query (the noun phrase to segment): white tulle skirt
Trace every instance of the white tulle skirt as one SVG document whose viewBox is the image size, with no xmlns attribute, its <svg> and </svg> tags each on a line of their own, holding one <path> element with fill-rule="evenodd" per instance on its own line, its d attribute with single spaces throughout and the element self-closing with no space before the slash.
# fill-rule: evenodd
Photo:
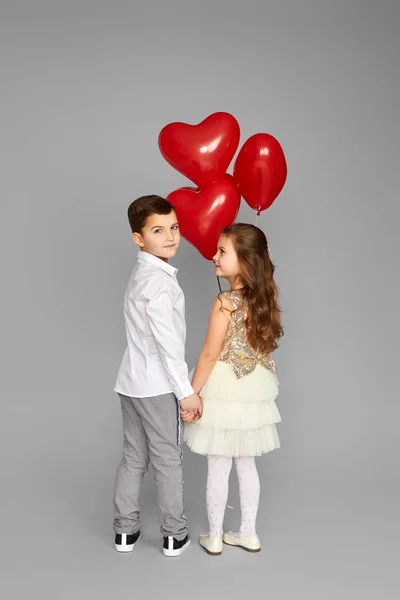
<svg viewBox="0 0 400 600">
<path fill-rule="evenodd" d="M 229 364 L 218 361 L 200 394 L 203 402 L 203 416 L 198 421 L 186 424 L 184 428 L 184 440 L 193 452 L 204 455 L 213 455 L 233 457 L 246 456 L 259 456 L 280 447 L 276 425 L 281 419 L 275 400 L 279 392 L 279 384 L 276 374 L 258 365 L 254 371 L 247 376 L 237 379 Z"/>
</svg>

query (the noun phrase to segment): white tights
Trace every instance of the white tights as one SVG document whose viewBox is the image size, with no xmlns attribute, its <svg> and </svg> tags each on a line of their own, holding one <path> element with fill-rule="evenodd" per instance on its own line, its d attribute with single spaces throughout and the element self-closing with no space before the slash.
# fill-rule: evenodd
<svg viewBox="0 0 400 600">
<path fill-rule="evenodd" d="M 206 496 L 209 525 L 209 537 L 222 537 L 224 516 L 228 495 L 228 489 L 229 477 L 232 466 L 232 458 L 221 456 L 208 456 L 208 471 Z M 250 537 L 256 534 L 255 526 L 259 502 L 260 484 L 254 457 L 239 457 L 234 459 L 239 482 L 241 513 L 241 525 L 237 536 L 242 537 Z"/>
</svg>

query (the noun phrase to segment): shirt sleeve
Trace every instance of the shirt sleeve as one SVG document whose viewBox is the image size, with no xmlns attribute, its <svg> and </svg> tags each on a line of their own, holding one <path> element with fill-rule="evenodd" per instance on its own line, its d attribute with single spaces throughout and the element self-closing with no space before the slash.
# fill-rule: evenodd
<svg viewBox="0 0 400 600">
<path fill-rule="evenodd" d="M 146 311 L 150 330 L 156 342 L 160 357 L 162 363 L 173 391 L 179 401 L 193 394 L 194 392 L 189 380 L 187 365 L 184 358 L 185 354 L 184 341 L 174 327 L 173 314 L 173 303 L 171 295 L 167 289 L 161 288 L 146 304 Z"/>
</svg>

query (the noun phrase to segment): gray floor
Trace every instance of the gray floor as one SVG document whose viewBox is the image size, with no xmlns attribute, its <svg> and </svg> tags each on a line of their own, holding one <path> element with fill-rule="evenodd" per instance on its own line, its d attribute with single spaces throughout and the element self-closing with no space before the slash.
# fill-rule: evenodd
<svg viewBox="0 0 400 600">
<path fill-rule="evenodd" d="M 294 456 L 282 449 L 258 460 L 262 489 L 258 528 L 263 545 L 262 552 L 255 556 L 227 546 L 221 557 L 211 558 L 197 544 L 197 536 L 206 529 L 204 498 L 205 463 L 202 458 L 185 451 L 187 516 L 191 525 L 193 543 L 185 555 L 177 559 L 165 559 L 161 553 L 155 492 L 150 472 L 146 478 L 143 493 L 143 539 L 131 555 L 119 555 L 114 551 L 112 528 L 112 487 L 116 462 L 120 454 L 118 402 L 98 414 L 98 433 L 91 425 L 85 431 L 84 422 L 73 424 L 77 415 L 65 409 L 62 414 L 65 433 L 57 440 L 49 431 L 48 424 L 33 413 L 13 431 L 3 432 L 2 439 L 12 449 L 15 437 L 30 442 L 19 446 L 17 453 L 9 452 L 9 463 L 3 463 L 1 588 L 5 598 L 81 599 L 88 598 L 106 599 L 118 594 L 135 597 L 143 592 L 154 598 L 160 593 L 165 598 L 203 598 L 204 592 L 238 599 L 255 593 L 282 599 L 298 598 L 311 600 L 323 598 L 390 600 L 398 599 L 398 507 L 386 473 L 375 465 L 366 471 L 354 471 L 345 468 L 309 470 L 300 467 Z M 233 472 L 225 527 L 234 527 L 239 519 L 237 485 Z M 76 443 L 68 444 L 68 431 L 74 431 Z"/>
</svg>

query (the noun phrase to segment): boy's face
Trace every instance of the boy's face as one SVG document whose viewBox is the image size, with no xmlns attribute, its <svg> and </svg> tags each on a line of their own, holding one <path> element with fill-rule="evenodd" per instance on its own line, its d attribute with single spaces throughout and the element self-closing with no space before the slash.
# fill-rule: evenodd
<svg viewBox="0 0 400 600">
<path fill-rule="evenodd" d="M 175 211 L 173 211 L 168 215 L 151 214 L 147 219 L 145 225 L 142 229 L 141 233 L 133 233 L 134 242 L 144 251 L 154 255 L 162 260 L 167 261 L 175 255 L 180 243 L 180 235 L 179 228 Z"/>
</svg>

